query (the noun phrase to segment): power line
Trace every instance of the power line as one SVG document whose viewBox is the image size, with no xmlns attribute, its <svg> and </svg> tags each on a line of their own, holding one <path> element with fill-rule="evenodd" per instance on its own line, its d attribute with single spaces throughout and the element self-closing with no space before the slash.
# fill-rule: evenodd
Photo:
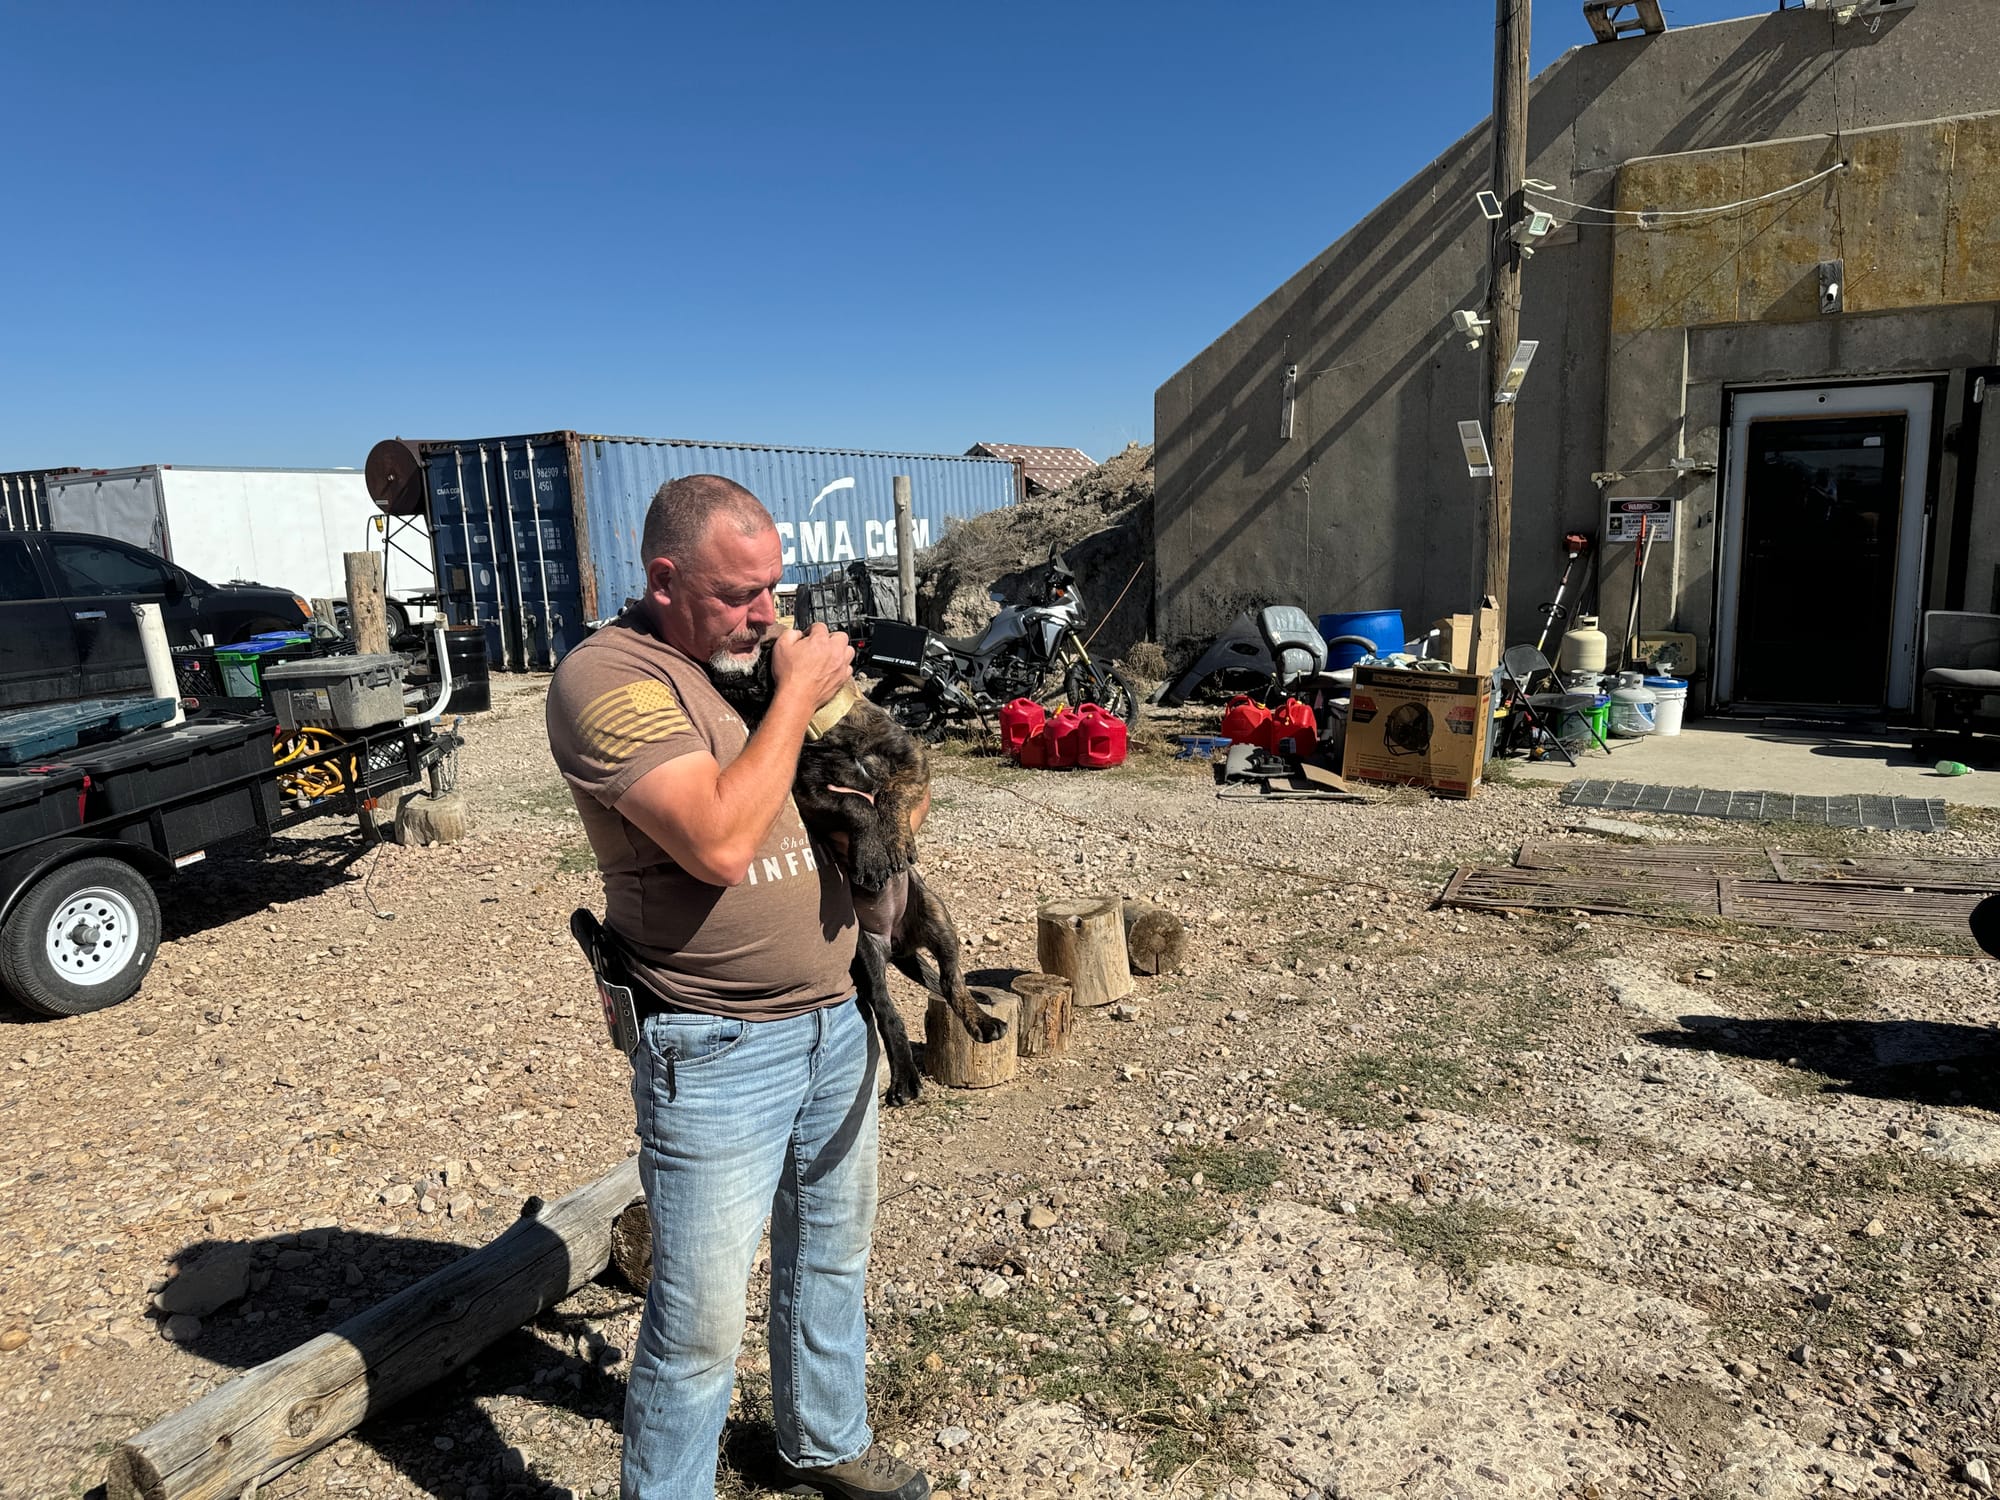
<svg viewBox="0 0 2000 1500">
<path fill-rule="evenodd" d="M 1537 196 L 1571 210 L 1605 215 L 1610 222 L 1628 219 L 1639 221 L 1640 227 L 1647 227 L 1646 221 L 1690 219 L 1723 214 L 1775 200 L 1800 191 L 1828 177 L 1849 170 L 1849 163 L 1843 160 L 1807 178 L 1754 197 L 1730 203 L 1699 208 L 1650 210 L 1612 209 L 1576 202 L 1537 190 Z"/>
</svg>

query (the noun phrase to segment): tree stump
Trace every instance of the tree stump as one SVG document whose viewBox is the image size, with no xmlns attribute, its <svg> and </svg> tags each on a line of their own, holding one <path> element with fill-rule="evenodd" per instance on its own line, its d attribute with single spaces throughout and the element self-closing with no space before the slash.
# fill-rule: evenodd
<svg viewBox="0 0 2000 1500">
<path fill-rule="evenodd" d="M 1177 972 L 1185 959 L 1186 929 L 1181 919 L 1163 908 L 1146 902 L 1128 900 L 1123 903 L 1122 915 L 1131 969 L 1138 973 L 1155 976 Z"/>
<path fill-rule="evenodd" d="M 1060 1055 L 1066 1051 L 1071 1017 L 1073 988 L 1069 979 L 1049 974 L 1023 974 L 1014 979 L 1010 988 L 1020 1001 L 1019 1019 L 1013 1030 L 1017 1040 L 1017 1055 L 1024 1057 Z"/>
<path fill-rule="evenodd" d="M 1043 972 L 1068 978 L 1072 983 L 1072 1004 L 1079 1009 L 1105 1006 L 1134 991 L 1119 898 L 1115 897 L 1056 901 L 1040 907 L 1038 914 L 1038 965 Z"/>
<path fill-rule="evenodd" d="M 1008 1024 L 1008 1034 L 993 1042 L 981 1042 L 972 1037 L 941 997 L 931 997 L 925 1020 L 924 1070 L 933 1080 L 948 1087 L 974 1089 L 994 1087 L 1014 1078 L 1017 1060 L 1015 1033 L 1019 1023 L 1020 1000 L 1015 996 L 990 989 L 976 989 L 972 992 L 984 1012 Z"/>
</svg>

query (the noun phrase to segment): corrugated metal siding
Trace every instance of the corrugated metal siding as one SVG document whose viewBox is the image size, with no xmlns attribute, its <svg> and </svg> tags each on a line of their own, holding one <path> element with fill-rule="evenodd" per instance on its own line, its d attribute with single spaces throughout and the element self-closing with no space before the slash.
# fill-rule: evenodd
<svg viewBox="0 0 2000 1500">
<path fill-rule="evenodd" d="M 486 625 L 490 661 L 505 670 L 547 669 L 582 638 L 585 619 L 612 617 L 645 587 L 640 541 L 646 509 L 661 483 L 693 473 L 718 473 L 750 489 L 770 508 L 785 544 L 786 582 L 796 582 L 811 564 L 894 555 L 893 477 L 911 476 L 916 545 L 923 547 L 940 537 L 947 519 L 974 515 L 1015 501 L 1018 481 L 1014 463 L 985 458 L 789 448 L 555 433 L 540 436 L 430 443 L 423 450 L 440 589 L 453 622 Z M 531 447 L 535 483 L 527 483 Z M 575 535 L 580 511 L 585 535 Z"/>
<path fill-rule="evenodd" d="M 895 547 L 892 484 L 896 474 L 910 475 L 917 547 L 922 548 L 941 536 L 946 519 L 973 515 L 1014 501 L 1018 474 L 1012 462 L 983 458 L 770 447 L 592 436 L 579 439 L 591 555 L 597 580 L 599 609 L 607 617 L 642 590 L 645 575 L 639 540 L 646 509 L 661 483 L 690 474 L 713 473 L 734 480 L 758 496 L 776 520 L 785 543 L 786 582 L 798 582 L 803 567 L 816 563 L 893 556 Z"/>
</svg>

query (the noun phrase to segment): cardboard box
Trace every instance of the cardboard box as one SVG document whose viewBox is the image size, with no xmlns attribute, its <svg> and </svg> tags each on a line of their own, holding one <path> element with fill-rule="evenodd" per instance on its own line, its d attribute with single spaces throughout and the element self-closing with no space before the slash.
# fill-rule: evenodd
<svg viewBox="0 0 2000 1500">
<path fill-rule="evenodd" d="M 1433 655 L 1450 663 L 1456 672 L 1474 671 L 1471 663 L 1473 623 L 1472 613 L 1463 613 L 1441 617 L 1432 627 L 1442 632 L 1433 646 Z M 1485 627 L 1479 652 L 1480 674 L 1489 677 L 1499 664 L 1502 653 L 1502 642 L 1497 609 L 1488 607 L 1481 610 Z"/>
<path fill-rule="evenodd" d="M 1346 779 L 1420 785 L 1447 796 L 1470 797 L 1481 778 L 1492 706 L 1491 677 L 1468 673 L 1402 670 L 1363 666 L 1356 668 L 1342 766 Z"/>
</svg>

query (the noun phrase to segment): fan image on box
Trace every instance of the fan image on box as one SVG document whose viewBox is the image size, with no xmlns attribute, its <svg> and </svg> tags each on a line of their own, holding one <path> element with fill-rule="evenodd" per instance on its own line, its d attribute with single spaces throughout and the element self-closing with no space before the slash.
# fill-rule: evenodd
<svg viewBox="0 0 2000 1500">
<path fill-rule="evenodd" d="M 1425 754 L 1428 749 L 1435 727 L 1431 711 L 1421 703 L 1405 703 L 1392 710 L 1384 723 L 1383 736 L 1385 747 L 1392 756 Z"/>
</svg>

